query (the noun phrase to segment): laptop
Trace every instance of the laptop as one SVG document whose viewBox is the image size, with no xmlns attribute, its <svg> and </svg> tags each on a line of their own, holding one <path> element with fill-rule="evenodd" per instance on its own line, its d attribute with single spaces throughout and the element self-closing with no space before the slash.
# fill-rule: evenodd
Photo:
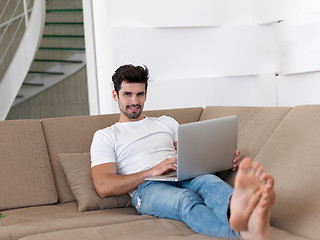
<svg viewBox="0 0 320 240">
<path fill-rule="evenodd" d="M 238 116 L 231 116 L 220 118 L 207 120 L 179 125 L 178 130 L 177 155 L 177 172 L 170 172 L 160 176 L 156 176 L 145 178 L 145 180 L 164 181 L 180 181 L 190 179 L 200 175 L 231 169 L 233 164 L 232 161 L 235 157 L 234 153 L 237 149 Z"/>
</svg>

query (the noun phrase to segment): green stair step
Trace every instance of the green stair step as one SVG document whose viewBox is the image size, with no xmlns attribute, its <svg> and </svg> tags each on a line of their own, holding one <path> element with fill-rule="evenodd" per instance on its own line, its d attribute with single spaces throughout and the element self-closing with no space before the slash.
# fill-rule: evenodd
<svg viewBox="0 0 320 240">
<path fill-rule="evenodd" d="M 54 75 L 64 75 L 64 73 L 62 72 L 54 72 L 40 71 L 30 71 L 27 73 L 32 74 L 39 74 Z"/>
<path fill-rule="evenodd" d="M 26 86 L 41 87 L 45 86 L 44 85 L 43 83 L 24 83 L 21 85 Z"/>
<path fill-rule="evenodd" d="M 83 63 L 83 61 L 73 60 L 67 60 L 51 59 L 34 59 L 35 62 L 49 62 L 64 63 L 72 63 L 79 64 Z"/>
<path fill-rule="evenodd" d="M 83 9 L 47 9 L 46 11 L 47 13 L 58 12 L 83 12 Z"/>
<path fill-rule="evenodd" d="M 46 22 L 45 25 L 82 25 L 85 23 L 81 22 Z"/>
<path fill-rule="evenodd" d="M 44 34 L 43 37 L 46 38 L 84 38 L 84 35 L 58 35 Z"/>
<path fill-rule="evenodd" d="M 83 51 L 86 49 L 84 48 L 77 48 L 67 47 L 69 48 L 63 47 L 39 47 L 40 50 L 59 50 L 74 51 Z"/>
</svg>

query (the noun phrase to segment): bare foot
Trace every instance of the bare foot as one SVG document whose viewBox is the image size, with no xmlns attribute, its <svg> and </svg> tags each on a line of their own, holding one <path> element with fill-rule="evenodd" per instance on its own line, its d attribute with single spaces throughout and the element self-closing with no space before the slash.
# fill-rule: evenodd
<svg viewBox="0 0 320 240">
<path fill-rule="evenodd" d="M 261 176 L 264 170 L 257 162 L 252 163 L 251 158 L 244 158 L 240 164 L 238 172 L 235 179 L 235 185 L 233 194 L 231 198 L 230 205 L 230 217 L 229 222 L 232 229 L 236 231 L 242 231 L 247 230 L 249 218 L 256 207 L 261 197 L 263 189 L 263 184 L 261 178 Z"/>
<path fill-rule="evenodd" d="M 248 225 L 248 229 L 246 231 L 240 232 L 242 239 L 247 240 L 271 240 L 272 238 L 270 222 L 271 209 L 275 200 L 275 193 L 273 188 L 274 184 L 274 180 L 272 176 L 265 174 L 262 177 L 265 182 L 265 185 L 263 190 L 262 195 L 257 205 L 249 219 Z"/>
</svg>

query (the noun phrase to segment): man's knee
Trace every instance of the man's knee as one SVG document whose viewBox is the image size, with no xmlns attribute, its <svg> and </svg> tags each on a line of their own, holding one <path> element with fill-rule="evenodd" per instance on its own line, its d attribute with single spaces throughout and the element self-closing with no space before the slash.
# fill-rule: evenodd
<svg viewBox="0 0 320 240">
<path fill-rule="evenodd" d="M 186 213 L 193 209 L 194 206 L 198 204 L 204 204 L 203 199 L 195 192 L 191 190 L 185 189 L 182 195 L 181 196 L 179 203 L 179 212 L 182 214 Z"/>
</svg>

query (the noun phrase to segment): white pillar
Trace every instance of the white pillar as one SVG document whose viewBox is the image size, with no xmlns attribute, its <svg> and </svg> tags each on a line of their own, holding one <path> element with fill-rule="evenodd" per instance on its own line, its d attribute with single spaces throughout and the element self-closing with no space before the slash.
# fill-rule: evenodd
<svg viewBox="0 0 320 240">
<path fill-rule="evenodd" d="M 109 19 L 108 6 L 108 1 L 102 0 L 83 0 L 84 19 L 85 25 L 86 46 L 87 62 L 88 80 L 89 98 L 90 114 L 101 114 L 112 113 L 112 106 L 113 102 L 112 97 L 112 84 L 111 78 L 115 70 L 113 64 L 112 37 Z"/>
</svg>

